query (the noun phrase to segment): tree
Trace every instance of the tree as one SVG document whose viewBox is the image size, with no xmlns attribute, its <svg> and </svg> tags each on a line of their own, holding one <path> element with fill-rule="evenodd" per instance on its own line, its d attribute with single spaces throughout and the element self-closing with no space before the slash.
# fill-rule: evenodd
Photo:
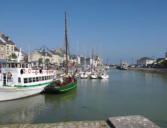
<svg viewBox="0 0 167 128">
<path fill-rule="evenodd" d="M 51 61 L 48 59 L 49 58 L 45 59 L 45 63 L 49 63 Z"/>
<path fill-rule="evenodd" d="M 39 64 L 42 64 L 43 63 L 43 59 L 41 57 L 38 61 Z"/>
<path fill-rule="evenodd" d="M 11 59 L 16 59 L 17 57 L 15 53 L 12 53 L 10 56 Z"/>
<path fill-rule="evenodd" d="M 43 59 L 41 58 L 38 60 L 39 64 L 42 64 L 43 63 Z M 48 59 L 49 58 L 45 59 L 45 63 L 49 63 L 51 61 Z"/>
</svg>

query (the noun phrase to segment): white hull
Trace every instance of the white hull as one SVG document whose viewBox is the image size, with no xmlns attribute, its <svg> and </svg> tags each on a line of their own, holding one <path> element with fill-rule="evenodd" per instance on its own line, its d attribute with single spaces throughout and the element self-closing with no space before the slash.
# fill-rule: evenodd
<svg viewBox="0 0 167 128">
<path fill-rule="evenodd" d="M 87 79 L 88 77 L 88 76 L 85 72 L 81 72 L 80 77 L 82 79 Z"/>
<path fill-rule="evenodd" d="M 108 79 L 109 77 L 109 75 L 102 75 L 98 77 L 101 79 Z"/>
<path fill-rule="evenodd" d="M 22 88 L 16 87 L 12 87 L 0 86 L 0 101 L 12 100 L 21 98 L 26 97 L 37 94 L 43 91 L 44 89 L 48 84 L 39 86 L 31 87 L 20 87 Z"/>
<path fill-rule="evenodd" d="M 81 79 L 87 79 L 89 77 L 86 75 L 81 75 Z"/>
<path fill-rule="evenodd" d="M 97 79 L 99 77 L 96 75 L 90 75 L 90 78 L 93 79 Z"/>
</svg>

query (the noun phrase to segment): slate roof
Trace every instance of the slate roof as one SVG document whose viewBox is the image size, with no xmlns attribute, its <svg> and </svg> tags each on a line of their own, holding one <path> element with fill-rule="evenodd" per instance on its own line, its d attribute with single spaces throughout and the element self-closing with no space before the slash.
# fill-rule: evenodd
<svg viewBox="0 0 167 128">
<path fill-rule="evenodd" d="M 10 40 L 10 38 L 8 36 L 5 36 L 4 34 L 1 34 L 1 36 L 0 36 L 2 38 L 2 40 L 0 40 L 0 42 L 1 44 L 12 44 L 12 45 L 15 45 L 15 43 L 13 41 Z M 2 40 L 4 40 L 2 41 Z M 4 41 L 4 42 L 3 41 Z"/>
</svg>

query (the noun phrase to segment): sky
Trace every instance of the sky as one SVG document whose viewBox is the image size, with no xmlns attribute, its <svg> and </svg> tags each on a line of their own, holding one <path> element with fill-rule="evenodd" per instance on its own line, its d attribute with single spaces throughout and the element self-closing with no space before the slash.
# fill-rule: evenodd
<svg viewBox="0 0 167 128">
<path fill-rule="evenodd" d="M 153 58 L 164 57 L 167 50 L 167 0 L 0 0 L 0 31 L 9 36 L 15 42 L 17 47 L 21 47 L 25 51 L 46 47 L 50 49 L 56 49 L 54 48 L 64 47 L 64 12 L 67 11 L 67 25 L 68 37 L 70 48 L 70 53 L 75 54 L 83 54 L 89 56 L 91 56 L 92 51 L 103 58 L 103 61 L 110 63 L 118 63 L 121 61 L 132 63 L 134 63 L 137 58 L 144 57 L 149 57 Z"/>
</svg>

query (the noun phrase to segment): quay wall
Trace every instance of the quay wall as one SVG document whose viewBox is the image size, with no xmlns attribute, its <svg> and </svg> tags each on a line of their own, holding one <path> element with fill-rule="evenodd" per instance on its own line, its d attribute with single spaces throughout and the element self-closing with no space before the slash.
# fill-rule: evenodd
<svg viewBox="0 0 167 128">
<path fill-rule="evenodd" d="M 133 116 L 126 116 L 114 117 L 110 117 L 106 120 L 98 121 L 78 121 L 66 122 L 54 123 L 50 123 L 32 124 L 16 124 L 4 125 L 0 125 L 0 128 L 161 128 L 155 124 L 148 119 L 143 116 L 139 115 L 135 115 Z"/>
<path fill-rule="evenodd" d="M 148 72 L 155 73 L 167 74 L 167 69 L 157 68 L 128 68 L 128 70 L 142 71 Z"/>
</svg>

